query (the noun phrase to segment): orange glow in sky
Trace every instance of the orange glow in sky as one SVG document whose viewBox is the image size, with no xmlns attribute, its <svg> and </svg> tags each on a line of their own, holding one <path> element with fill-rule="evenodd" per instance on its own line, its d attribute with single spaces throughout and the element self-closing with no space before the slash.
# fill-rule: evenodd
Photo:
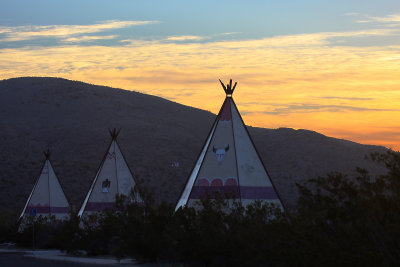
<svg viewBox="0 0 400 267">
<path fill-rule="evenodd" d="M 272 128 L 284 127 L 313 130 L 329 136 L 346 139 L 365 144 L 381 145 L 400 151 L 400 5 L 398 0 L 318 1 L 314 0 L 294 1 L 178 1 L 174 0 L 120 1 L 111 2 L 94 0 L 76 1 L 24 0 L 18 1 L 4 0 L 0 9 L 0 79 L 27 76 L 53 76 L 141 92 L 163 97 L 176 102 L 217 113 L 225 96 L 218 79 L 228 82 L 230 78 L 239 83 L 233 96 L 246 124 L 259 127 Z"/>
<path fill-rule="evenodd" d="M 400 146 L 400 46 L 382 47 L 376 46 L 370 47 L 333 46 L 326 44 L 331 33 L 319 33 L 252 40 L 181 44 L 157 42 L 134 41 L 121 47 L 89 46 L 80 46 L 44 47 L 25 49 L 3 49 L 0 53 L 2 71 L 0 75 L 3 79 L 22 76 L 55 76 L 97 84 L 138 91 L 163 97 L 184 104 L 207 110 L 217 113 L 225 95 L 218 82 L 219 78 L 226 81 L 231 78 L 239 83 L 233 96 L 247 125 L 270 128 L 284 127 L 309 129 L 334 137 L 347 139 L 365 144 L 383 145 L 398 150 Z M 353 32 L 355 36 L 361 33 Z"/>
</svg>

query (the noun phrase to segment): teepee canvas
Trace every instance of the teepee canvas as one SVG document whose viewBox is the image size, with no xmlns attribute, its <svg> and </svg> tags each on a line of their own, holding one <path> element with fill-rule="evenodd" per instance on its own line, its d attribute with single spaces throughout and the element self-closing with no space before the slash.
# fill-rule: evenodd
<svg viewBox="0 0 400 267">
<path fill-rule="evenodd" d="M 195 165 L 189 177 L 185 187 L 177 203 L 176 210 L 186 205 L 195 206 L 197 201 L 205 197 L 216 198 L 217 196 L 228 199 L 234 199 L 238 200 L 245 206 L 257 200 L 273 203 L 283 208 L 282 204 L 270 177 L 267 172 L 263 164 L 232 97 L 236 82 L 232 88 L 232 80 L 226 86 L 220 81 L 226 93 L 226 98 L 208 136 Z"/>
<path fill-rule="evenodd" d="M 110 132 L 112 139 L 106 153 L 89 190 L 82 206 L 78 214 L 80 216 L 86 213 L 100 212 L 106 209 L 113 209 L 115 205 L 116 195 L 119 194 L 123 194 L 129 196 L 136 183 L 132 174 L 127 164 L 116 139 L 119 132 L 115 129 Z M 140 196 L 136 195 L 134 201 L 142 202 Z"/>
<path fill-rule="evenodd" d="M 45 162 L 41 170 L 40 176 L 38 178 L 30 194 L 22 212 L 20 216 L 20 220 L 24 218 L 24 216 L 53 216 L 57 219 L 64 219 L 68 218 L 69 204 L 64 193 L 57 177 L 54 171 L 49 159 L 50 155 L 49 151 L 44 153 L 46 158 Z"/>
</svg>

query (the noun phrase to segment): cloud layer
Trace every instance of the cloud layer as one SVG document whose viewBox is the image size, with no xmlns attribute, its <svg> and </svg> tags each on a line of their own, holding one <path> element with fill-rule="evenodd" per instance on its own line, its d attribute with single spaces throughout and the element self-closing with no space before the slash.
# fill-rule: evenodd
<svg viewBox="0 0 400 267">
<path fill-rule="evenodd" d="M 135 26 L 151 24 L 157 23 L 157 21 L 120 21 L 112 20 L 90 25 L 59 25 L 37 26 L 33 25 L 9 27 L 0 26 L 0 42 L 10 42 L 23 41 L 40 38 L 58 38 L 62 39 L 67 38 L 67 40 L 73 38 L 86 40 L 82 36 L 82 35 L 98 33 L 108 31 Z M 92 36 L 93 40 L 95 38 L 102 39 L 101 36 Z M 82 37 L 75 37 L 80 36 Z"/>
<path fill-rule="evenodd" d="M 328 32 L 282 36 L 247 40 L 230 40 L 223 37 L 236 34 L 221 33 L 216 41 L 215 36 L 179 35 L 150 40 L 126 39 L 113 46 L 103 46 L 96 43 L 87 47 L 80 43 L 91 43 L 97 40 L 114 40 L 117 35 L 110 30 L 156 23 L 156 21 L 110 21 L 92 25 L 0 27 L 0 42 L 27 41 L 37 38 L 55 38 L 61 40 L 64 45 L 8 48 L 0 49 L 0 79 L 23 76 L 55 76 L 138 91 L 158 95 L 185 104 L 217 112 L 225 96 L 217 79 L 227 80 L 232 77 L 238 84 L 234 97 L 246 123 L 251 125 L 271 128 L 286 127 L 311 129 L 330 135 L 365 143 L 380 144 L 400 149 L 398 134 L 400 127 L 400 45 L 392 43 L 385 45 L 363 46 L 351 45 L 351 39 L 375 36 L 388 38 L 399 35 L 399 29 L 391 26 L 350 32 Z M 386 18 L 393 24 L 398 18 L 394 15 Z M 337 44 L 338 40 L 346 40 L 346 45 Z M 373 18 L 377 21 L 386 19 Z"/>
</svg>

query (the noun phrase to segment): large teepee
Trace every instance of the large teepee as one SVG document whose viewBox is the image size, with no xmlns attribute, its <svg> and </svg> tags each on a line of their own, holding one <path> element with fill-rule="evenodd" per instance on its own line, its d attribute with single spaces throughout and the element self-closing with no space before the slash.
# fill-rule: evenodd
<svg viewBox="0 0 400 267">
<path fill-rule="evenodd" d="M 115 205 L 116 195 L 119 194 L 123 194 L 129 196 L 136 183 L 134 178 L 129 168 L 121 151 L 116 138 L 117 138 L 119 132 L 115 129 L 109 132 L 112 138 L 111 142 L 89 190 L 78 215 L 81 216 L 86 213 L 100 212 L 106 209 L 113 209 Z M 143 202 L 139 195 L 136 195 L 134 201 Z"/>
<path fill-rule="evenodd" d="M 273 203 L 283 208 L 282 204 L 270 177 L 267 172 L 233 100 L 232 95 L 237 83 L 232 87 L 232 79 L 229 84 L 225 85 L 220 81 L 226 94 L 225 100 L 208 136 L 200 154 L 177 204 L 176 209 L 186 205 L 193 206 L 200 199 L 206 197 L 215 198 L 217 194 L 220 197 L 239 200 L 245 206 L 257 200 Z"/>
<path fill-rule="evenodd" d="M 69 204 L 64 193 L 57 177 L 52 167 L 51 163 L 49 159 L 50 155 L 49 151 L 44 153 L 46 158 L 40 174 L 32 190 L 21 214 L 19 218 L 20 220 L 27 216 L 55 216 L 56 219 L 64 219 L 68 218 Z"/>
</svg>

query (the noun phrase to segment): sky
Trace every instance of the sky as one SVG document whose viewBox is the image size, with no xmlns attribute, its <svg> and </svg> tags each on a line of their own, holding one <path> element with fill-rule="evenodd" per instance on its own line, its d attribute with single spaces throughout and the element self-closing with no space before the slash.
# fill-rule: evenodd
<svg viewBox="0 0 400 267">
<path fill-rule="evenodd" d="M 268 0 L 225 1 L 159 0 L 88 0 L 82 1 L 0 0 L 0 79 L 28 76 L 52 76 L 137 91 L 162 97 L 180 103 L 217 113 L 225 96 L 218 79 L 228 82 L 230 78 L 238 83 L 233 96 L 246 124 L 257 127 L 306 129 L 316 131 L 329 136 L 351 140 L 363 144 L 382 145 L 400 151 L 400 0 L 329 0 L 276 1 Z"/>
</svg>

